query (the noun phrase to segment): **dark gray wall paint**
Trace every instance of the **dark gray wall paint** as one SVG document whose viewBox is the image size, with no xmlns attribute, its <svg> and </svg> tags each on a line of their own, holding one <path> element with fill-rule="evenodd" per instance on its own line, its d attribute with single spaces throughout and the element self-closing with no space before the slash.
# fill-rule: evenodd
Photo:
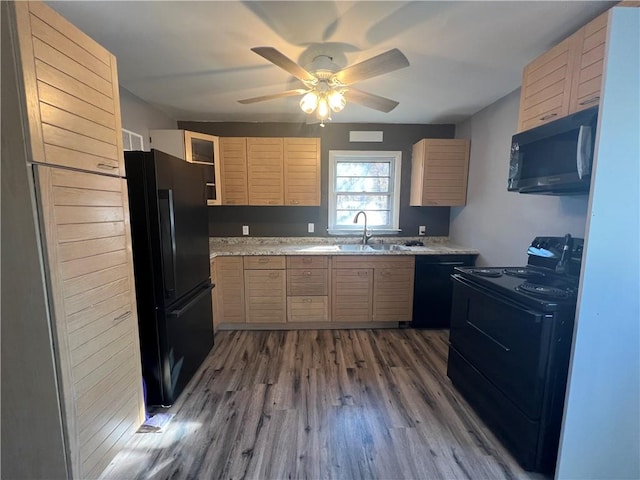
<svg viewBox="0 0 640 480">
<path fill-rule="evenodd" d="M 2 478 L 21 479 L 54 479 L 67 478 L 61 418 L 42 270 L 29 176 L 31 171 L 27 166 L 25 155 L 26 138 L 22 126 L 21 108 L 16 80 L 17 61 L 14 57 L 9 20 L 13 15 L 12 2 L 1 2 L 1 62 L 2 66 L 1 113 L 2 118 L 1 135 L 1 190 L 1 261 L 2 265 L 1 344 L 2 357 L 1 378 L 1 442 Z"/>
<path fill-rule="evenodd" d="M 287 123 L 196 122 L 178 121 L 179 128 L 218 136 L 293 137 L 321 137 L 322 186 L 320 207 L 246 207 L 224 206 L 209 207 L 210 236 L 241 236 L 242 225 L 249 225 L 251 236 L 327 236 L 328 199 L 328 156 L 330 150 L 377 150 L 402 151 L 401 197 L 400 208 L 400 227 L 402 236 L 417 236 L 419 225 L 426 225 L 428 236 L 447 236 L 449 232 L 449 207 L 409 207 L 411 168 L 411 146 L 422 138 L 454 138 L 455 125 L 389 124 L 364 124 L 330 123 L 325 126 Z M 383 143 L 349 143 L 350 130 L 367 131 L 383 131 Z M 315 233 L 307 233 L 307 223 L 315 223 Z"/>
</svg>

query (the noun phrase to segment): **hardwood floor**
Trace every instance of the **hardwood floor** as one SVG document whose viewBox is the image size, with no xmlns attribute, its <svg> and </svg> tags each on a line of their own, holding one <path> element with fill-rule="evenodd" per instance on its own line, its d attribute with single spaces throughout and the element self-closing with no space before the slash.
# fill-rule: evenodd
<svg viewBox="0 0 640 480">
<path fill-rule="evenodd" d="M 404 329 L 395 330 L 245 331 L 221 332 L 216 335 L 216 346 L 178 401 L 168 412 L 176 414 L 164 433 L 137 434 L 105 471 L 101 478 L 134 479 L 211 479 L 216 478 L 295 479 L 540 479 L 545 477 L 523 471 L 457 393 L 446 376 L 448 330 L 431 331 Z"/>
</svg>

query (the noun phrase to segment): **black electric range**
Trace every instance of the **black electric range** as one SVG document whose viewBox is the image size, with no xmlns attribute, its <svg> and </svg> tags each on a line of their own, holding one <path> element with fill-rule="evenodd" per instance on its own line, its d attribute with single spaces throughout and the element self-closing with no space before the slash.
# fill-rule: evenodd
<svg viewBox="0 0 640 480">
<path fill-rule="evenodd" d="M 536 237 L 528 247 L 528 265 L 520 267 L 458 267 L 452 276 L 453 288 L 448 366 L 447 374 L 460 392 L 525 469 L 549 473 L 555 467 L 572 337 L 583 241 L 567 235 L 563 237 Z"/>
</svg>

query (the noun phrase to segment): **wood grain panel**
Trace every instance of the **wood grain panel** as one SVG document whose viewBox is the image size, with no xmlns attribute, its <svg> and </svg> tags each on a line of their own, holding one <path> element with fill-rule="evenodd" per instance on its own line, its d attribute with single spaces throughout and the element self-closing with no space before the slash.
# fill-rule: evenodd
<svg viewBox="0 0 640 480">
<path fill-rule="evenodd" d="M 32 13 L 31 18 L 31 27 L 32 35 L 61 53 L 77 62 L 109 82 L 111 81 L 111 75 L 110 64 L 99 59 L 84 48 L 79 45 L 65 36 L 57 30 L 46 23 Z"/>
<path fill-rule="evenodd" d="M 63 293 L 65 298 L 68 298 L 114 281 L 128 276 L 127 264 L 123 264 L 115 267 L 81 276 L 70 279 L 63 282 Z"/>
<path fill-rule="evenodd" d="M 73 114 L 91 121 L 115 131 L 115 118 L 113 114 L 108 112 L 74 96 L 64 92 L 41 81 L 38 81 L 38 93 L 40 102 L 55 106 Z"/>
<path fill-rule="evenodd" d="M 412 321 L 413 311 L 414 268 L 404 268 L 402 269 L 374 269 L 373 318 L 374 321 Z"/>
<path fill-rule="evenodd" d="M 99 324 L 91 324 L 103 318 L 108 317 L 110 322 L 121 315 L 131 310 L 130 295 L 126 293 L 105 300 L 94 305 L 90 308 L 73 315 L 69 315 L 67 319 L 67 332 L 72 335 L 75 331 L 87 327 L 89 330 Z"/>
<path fill-rule="evenodd" d="M 45 103 L 40 104 L 42 122 L 74 132 L 99 141 L 116 145 L 116 132 L 112 128 L 108 128 L 81 117 Z"/>
<path fill-rule="evenodd" d="M 113 324 L 110 328 L 100 333 L 86 342 L 73 349 L 71 353 L 71 358 L 74 366 L 78 366 L 84 362 L 97 352 L 105 348 L 108 348 L 110 344 L 117 342 L 118 344 L 122 341 L 126 341 L 125 336 L 131 336 L 131 330 L 130 326 L 124 318 L 119 322 L 112 322 Z"/>
<path fill-rule="evenodd" d="M 36 58 L 35 63 L 35 69 L 37 80 L 50 85 L 60 90 L 76 97 L 115 116 L 116 107 L 112 98 L 98 91 L 69 75 Z"/>
<path fill-rule="evenodd" d="M 376 254 L 374 255 L 340 255 L 332 257 L 332 268 L 363 268 L 367 269 L 372 268 L 406 268 L 414 266 L 414 255 L 382 255 Z"/>
<path fill-rule="evenodd" d="M 320 184 L 321 169 L 320 156 L 320 138 L 283 138 L 284 158 L 284 205 L 319 206 L 321 189 Z"/>
<path fill-rule="evenodd" d="M 287 268 L 328 268 L 329 262 L 329 256 L 318 256 L 314 255 L 304 256 L 286 256 L 286 264 Z"/>
<path fill-rule="evenodd" d="M 245 286 L 245 311 L 247 323 L 281 323 L 286 322 L 286 276 L 284 270 L 245 270 L 244 274 Z"/>
<path fill-rule="evenodd" d="M 220 156 L 221 186 L 222 204 L 231 205 L 248 205 L 248 191 L 247 154 L 246 137 L 220 137 Z"/>
<path fill-rule="evenodd" d="M 53 145 L 45 144 L 44 148 L 47 159 L 51 160 L 51 163 L 62 165 L 72 168 L 85 170 L 89 170 L 100 173 L 109 174 L 118 174 L 120 159 L 115 159 L 102 157 Z"/>
<path fill-rule="evenodd" d="M 123 235 L 125 234 L 125 225 L 121 222 L 105 222 L 101 223 L 69 224 L 57 226 L 57 232 L 59 240 L 64 243 L 68 242 L 79 241 Z"/>
<path fill-rule="evenodd" d="M 372 317 L 373 273 L 373 269 L 357 268 L 336 268 L 332 268 L 332 298 L 331 302 L 332 310 L 331 321 L 336 322 L 348 322 L 371 321 Z"/>
<path fill-rule="evenodd" d="M 243 259 L 245 269 L 286 269 L 286 257 L 282 256 L 276 256 L 258 255 L 256 256 L 244 256 Z"/>
<path fill-rule="evenodd" d="M 328 296 L 289 296 L 287 299 L 287 322 L 327 322 L 329 319 L 328 304 Z"/>
<path fill-rule="evenodd" d="M 214 311 L 219 323 L 245 323 L 245 302 L 243 261 L 242 257 L 216 257 L 213 262 L 216 280 L 215 281 L 216 286 L 213 291 L 214 297 Z"/>
<path fill-rule="evenodd" d="M 308 269 L 287 269 L 287 296 L 310 296 L 315 295 L 328 296 L 328 274 L 327 269 L 310 268 Z"/>
<path fill-rule="evenodd" d="M 120 294 L 128 292 L 130 287 L 128 275 L 127 276 L 85 291 L 69 297 L 65 298 L 65 310 L 68 315 L 73 315 L 83 310 L 88 309 L 97 303 Z"/>
<path fill-rule="evenodd" d="M 248 137 L 247 142 L 248 195 L 250 205 L 284 205 L 284 173 L 283 142 L 282 138 L 270 138 Z"/>
<path fill-rule="evenodd" d="M 87 322 L 81 327 L 69 331 L 69 346 L 72 351 L 87 343 L 94 338 L 109 330 L 115 323 L 119 323 L 117 319 L 125 319 L 130 311 L 128 309 L 128 305 L 121 301 L 119 306 L 116 305 L 115 310 L 109 312 L 105 315 L 92 322 Z M 123 299 L 123 295 L 107 299 L 113 302 L 114 300 Z"/>
<path fill-rule="evenodd" d="M 76 206 L 106 206 L 117 207 L 122 205 L 122 192 L 116 192 L 93 190 L 65 187 L 57 187 L 54 191 L 54 199 L 57 205 Z"/>
<path fill-rule="evenodd" d="M 114 160 L 119 160 L 119 153 L 116 145 L 90 138 L 80 134 L 47 124 L 42 125 L 44 142 L 60 147 Z"/>
</svg>

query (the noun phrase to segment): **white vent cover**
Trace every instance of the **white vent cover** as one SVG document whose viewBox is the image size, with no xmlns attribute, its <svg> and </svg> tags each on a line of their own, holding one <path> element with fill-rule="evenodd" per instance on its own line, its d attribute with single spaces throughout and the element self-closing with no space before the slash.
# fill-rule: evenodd
<svg viewBox="0 0 640 480">
<path fill-rule="evenodd" d="M 124 151 L 140 151 L 144 150 L 143 140 L 142 136 L 134 132 L 127 130 L 123 128 L 122 131 L 123 147 Z"/>
<path fill-rule="evenodd" d="M 383 131 L 349 131 L 349 142 L 383 142 Z"/>
</svg>

